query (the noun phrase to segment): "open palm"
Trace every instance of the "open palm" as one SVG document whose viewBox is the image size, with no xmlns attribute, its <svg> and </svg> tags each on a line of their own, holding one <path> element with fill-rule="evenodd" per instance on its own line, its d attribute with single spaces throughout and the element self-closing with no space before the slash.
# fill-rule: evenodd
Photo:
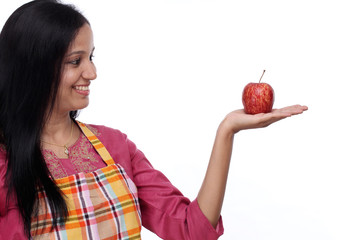
<svg viewBox="0 0 360 240">
<path fill-rule="evenodd" d="M 290 106 L 278 109 L 274 109 L 269 113 L 263 113 L 252 115 L 245 113 L 243 109 L 239 110 L 235 110 L 227 115 L 224 121 L 227 122 L 228 127 L 235 133 L 241 130 L 249 129 L 266 127 L 273 123 L 288 117 L 302 113 L 308 109 L 307 106 L 298 105 Z"/>
</svg>

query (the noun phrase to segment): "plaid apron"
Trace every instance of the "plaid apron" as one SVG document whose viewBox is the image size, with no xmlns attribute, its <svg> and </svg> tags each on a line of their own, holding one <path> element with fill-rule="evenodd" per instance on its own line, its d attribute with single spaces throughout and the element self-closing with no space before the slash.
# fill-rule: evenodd
<svg viewBox="0 0 360 240">
<path fill-rule="evenodd" d="M 64 225 L 58 225 L 52 229 L 52 215 L 47 200 L 45 192 L 39 192 L 39 199 L 40 203 L 38 219 L 33 217 L 31 227 L 31 234 L 34 240 L 50 240 L 61 239 L 74 240 L 91 239 L 95 240 L 99 239 L 106 240 L 114 239 L 130 240 L 141 239 L 140 233 L 141 229 L 141 218 L 136 186 L 127 175 L 122 167 L 114 162 L 106 148 L 92 132 L 83 123 L 77 122 L 80 128 L 107 165 L 107 166 L 90 173 L 79 173 L 63 178 L 54 181 L 64 194 L 68 209 L 69 216 Z"/>
</svg>

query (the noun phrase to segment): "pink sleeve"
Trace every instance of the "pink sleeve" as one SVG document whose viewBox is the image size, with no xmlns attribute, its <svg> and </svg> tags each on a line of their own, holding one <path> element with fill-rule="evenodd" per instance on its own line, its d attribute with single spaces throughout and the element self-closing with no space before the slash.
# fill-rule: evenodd
<svg viewBox="0 0 360 240">
<path fill-rule="evenodd" d="M 23 228 L 23 224 L 16 202 L 13 197 L 10 200 L 7 205 L 6 199 L 7 193 L 7 188 L 5 184 L 5 180 L 6 170 L 7 169 L 5 161 L 4 153 L 0 150 L 0 240 L 25 240 L 27 239 L 24 234 Z"/>
<path fill-rule="evenodd" d="M 200 209 L 196 199 L 191 202 L 188 198 L 184 197 L 180 191 L 172 185 L 168 179 L 160 172 L 154 169 L 142 152 L 136 148 L 135 144 L 127 140 L 132 160 L 132 167 L 134 182 L 138 189 L 142 218 L 142 225 L 159 236 L 164 239 L 183 240 L 199 240 L 204 239 L 208 240 L 217 239 L 222 235 L 224 230 L 221 216 L 216 228 L 213 227 Z"/>
</svg>

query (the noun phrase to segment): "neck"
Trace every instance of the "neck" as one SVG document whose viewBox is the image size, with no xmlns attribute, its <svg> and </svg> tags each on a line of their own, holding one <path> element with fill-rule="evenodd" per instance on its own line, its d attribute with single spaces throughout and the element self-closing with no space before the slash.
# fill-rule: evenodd
<svg viewBox="0 0 360 240">
<path fill-rule="evenodd" d="M 66 113 L 61 115 L 57 114 L 52 114 L 45 124 L 42 131 L 42 140 L 50 142 L 59 143 L 61 144 L 68 139 L 69 139 L 71 130 L 72 120 L 69 115 L 69 113 Z"/>
</svg>

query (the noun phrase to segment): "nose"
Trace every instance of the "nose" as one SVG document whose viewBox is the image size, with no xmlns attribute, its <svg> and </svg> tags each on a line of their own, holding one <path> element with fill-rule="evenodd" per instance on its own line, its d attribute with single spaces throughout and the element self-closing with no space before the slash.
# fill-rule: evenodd
<svg viewBox="0 0 360 240">
<path fill-rule="evenodd" d="M 83 72 L 83 78 L 87 79 L 88 80 L 92 80 L 96 79 L 97 76 L 95 64 L 93 62 L 89 61 L 86 65 Z"/>
</svg>

